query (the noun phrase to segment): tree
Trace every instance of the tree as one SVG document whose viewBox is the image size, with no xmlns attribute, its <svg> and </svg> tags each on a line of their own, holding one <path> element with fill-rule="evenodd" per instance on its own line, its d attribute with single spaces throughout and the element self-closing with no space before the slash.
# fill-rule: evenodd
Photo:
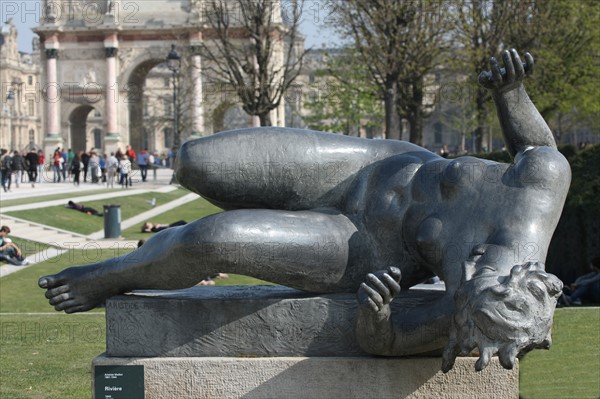
<svg viewBox="0 0 600 399">
<path fill-rule="evenodd" d="M 290 1 L 285 4 L 285 24 L 281 21 L 279 1 L 267 0 L 210 0 L 205 6 L 205 21 L 209 28 L 201 48 L 205 63 L 204 69 L 213 78 L 232 87 L 241 100 L 244 111 L 259 118 L 261 127 L 271 125 L 270 112 L 279 106 L 285 93 L 300 73 L 307 49 L 297 52 L 296 42 L 299 37 L 298 29 L 301 15 L 302 1 Z"/>
<path fill-rule="evenodd" d="M 399 129 L 393 126 L 394 113 L 408 120 L 411 127 L 410 141 L 422 144 L 423 119 L 428 114 L 424 100 L 426 77 L 440 60 L 439 56 L 447 46 L 446 36 L 451 24 L 444 18 L 445 12 L 444 3 L 432 0 L 417 0 L 408 2 L 385 0 L 347 0 L 336 4 L 340 21 L 339 25 L 342 32 L 351 38 L 362 63 L 370 73 L 371 79 L 379 89 L 380 95 L 384 102 L 385 118 L 385 138 L 400 138 Z"/>
<path fill-rule="evenodd" d="M 341 35 L 351 38 L 352 44 L 361 63 L 369 73 L 371 82 L 374 82 L 384 103 L 385 122 L 384 129 L 384 138 L 399 138 L 399 129 L 393 126 L 397 83 L 402 69 L 402 62 L 406 59 L 402 55 L 412 38 L 406 34 L 406 27 L 412 15 L 412 10 L 409 2 L 382 0 L 346 0 L 341 2 L 333 1 L 330 4 L 334 14 L 338 19 L 337 25 Z"/>
<path fill-rule="evenodd" d="M 543 117 L 547 119 L 557 116 L 560 120 L 565 114 L 574 110 L 579 118 L 597 117 L 598 109 L 598 92 L 600 92 L 600 63 L 598 59 L 600 48 L 600 13 L 597 2 L 589 1 L 545 0 L 528 3 L 528 9 L 521 14 L 521 18 L 517 24 L 511 25 L 507 42 L 511 45 L 532 52 L 536 59 L 535 71 L 528 83 L 528 91 Z"/>
<path fill-rule="evenodd" d="M 462 65 L 466 64 L 467 68 L 461 68 L 463 73 L 475 79 L 481 71 L 489 69 L 489 57 L 498 55 L 510 30 L 511 25 L 518 24 L 519 19 L 523 14 L 523 10 L 528 6 L 527 2 L 521 2 L 517 0 L 498 1 L 494 0 L 457 0 L 452 5 L 451 17 L 454 21 L 453 33 L 457 43 L 455 50 L 459 56 L 456 60 Z M 477 121 L 477 127 L 475 131 L 476 139 L 476 152 L 481 151 L 484 137 L 489 130 L 488 123 L 491 110 L 491 100 L 489 92 L 475 82 L 471 81 L 474 109 Z"/>
<path fill-rule="evenodd" d="M 451 26 L 446 16 L 446 11 L 441 2 L 426 0 L 418 0 L 408 3 L 412 6 L 411 16 L 407 21 L 405 28 L 406 33 L 411 39 L 404 50 L 400 55 L 404 57 L 401 63 L 402 67 L 398 81 L 398 94 L 396 100 L 397 111 L 401 118 L 407 119 L 410 127 L 409 141 L 419 145 L 423 145 L 423 127 L 424 119 L 432 112 L 431 104 L 426 103 L 426 86 L 432 83 L 428 76 L 440 62 L 441 55 L 445 53 L 449 45 L 447 36 Z"/>
<path fill-rule="evenodd" d="M 466 62 L 471 72 L 462 71 L 475 78 L 481 70 L 489 69 L 488 61 L 490 56 L 497 56 L 502 51 L 512 47 L 532 53 L 536 60 L 535 72 L 527 81 L 528 93 L 545 119 L 549 120 L 575 110 L 584 120 L 598 112 L 599 70 L 598 53 L 600 44 L 599 25 L 599 10 L 595 1 L 539 0 L 524 2 L 516 0 L 459 0 L 454 3 L 456 41 L 461 45 L 457 49 L 461 56 L 459 62 Z M 488 131 L 487 124 L 489 117 L 491 102 L 486 90 L 473 83 L 474 106 L 478 121 L 477 134 L 477 149 L 480 150 L 484 132 Z"/>
<path fill-rule="evenodd" d="M 304 106 L 312 112 L 306 119 L 310 128 L 320 130 L 330 131 L 350 135 L 359 136 L 361 127 L 366 126 L 367 128 L 381 125 L 384 117 L 382 104 L 376 85 L 370 84 L 369 73 L 366 67 L 358 61 L 355 52 L 349 48 L 345 48 L 333 56 L 328 57 L 324 68 L 315 72 L 318 82 L 317 98 L 309 98 Z"/>
</svg>

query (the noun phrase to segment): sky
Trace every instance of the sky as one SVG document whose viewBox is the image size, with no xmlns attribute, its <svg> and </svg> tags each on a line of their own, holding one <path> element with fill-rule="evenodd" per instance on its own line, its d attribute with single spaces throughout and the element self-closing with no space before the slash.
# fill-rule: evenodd
<svg viewBox="0 0 600 399">
<path fill-rule="evenodd" d="M 0 3 L 0 20 L 3 24 L 11 16 L 18 31 L 18 43 L 19 51 L 28 52 L 32 51 L 31 43 L 34 35 L 30 28 L 38 26 L 41 13 L 41 9 L 40 0 L 2 0 Z M 304 11 L 302 16 L 301 31 L 306 36 L 305 45 L 306 48 L 310 47 L 319 48 L 324 45 L 330 47 L 339 41 L 339 39 L 328 24 L 328 17 L 331 12 L 325 5 L 325 0 L 305 0 Z"/>
</svg>

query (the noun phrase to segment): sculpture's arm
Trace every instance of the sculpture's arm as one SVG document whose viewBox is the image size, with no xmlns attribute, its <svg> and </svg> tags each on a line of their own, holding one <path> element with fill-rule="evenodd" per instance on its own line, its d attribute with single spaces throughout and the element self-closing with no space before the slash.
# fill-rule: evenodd
<svg viewBox="0 0 600 399">
<path fill-rule="evenodd" d="M 442 348 L 448 342 L 448 333 L 453 310 L 452 299 L 446 296 L 430 305 L 418 307 L 399 314 L 391 315 L 390 302 L 399 294 L 400 290 L 399 282 L 401 277 L 399 269 L 392 267 L 385 271 L 381 271 L 367 275 L 367 281 L 361 284 L 358 293 L 359 308 L 356 328 L 357 340 L 362 349 L 371 354 L 391 356 L 400 356 L 426 352 Z"/>
<path fill-rule="evenodd" d="M 499 119 L 508 151 L 512 157 L 530 147 L 545 146 L 556 147 L 552 132 L 528 96 L 522 83 L 525 76 L 532 73 L 534 62 L 533 58 L 529 53 L 525 54 L 526 63 L 522 62 L 516 50 L 512 49 L 502 53 L 504 68 L 500 68 L 498 61 L 493 56 L 490 60 L 491 71 L 485 71 L 480 74 L 479 79 L 480 84 L 492 91 L 492 95 L 495 102 Z"/>
</svg>

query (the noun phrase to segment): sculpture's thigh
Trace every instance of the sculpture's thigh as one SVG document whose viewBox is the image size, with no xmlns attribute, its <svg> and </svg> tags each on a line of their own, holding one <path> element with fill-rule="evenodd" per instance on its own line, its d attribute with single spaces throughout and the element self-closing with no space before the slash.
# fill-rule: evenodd
<svg viewBox="0 0 600 399">
<path fill-rule="evenodd" d="M 342 214 L 328 214 L 310 211 L 242 210 L 234 210 L 209 216 L 184 227 L 185 231 L 185 252 L 196 259 L 200 264 L 209 265 L 217 271 L 243 274 L 280 284 L 308 291 L 326 292 L 345 290 L 340 285 L 347 270 L 350 251 L 350 239 L 356 232 L 356 227 Z"/>
</svg>

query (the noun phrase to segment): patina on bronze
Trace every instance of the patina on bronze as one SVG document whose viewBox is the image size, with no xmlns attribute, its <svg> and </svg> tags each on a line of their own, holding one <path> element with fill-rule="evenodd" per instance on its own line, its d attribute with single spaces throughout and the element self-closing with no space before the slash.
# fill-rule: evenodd
<svg viewBox="0 0 600 399">
<path fill-rule="evenodd" d="M 99 263 L 73 268 L 39 279 L 54 309 L 70 313 L 91 310 L 113 295 L 140 289 L 178 289 L 192 286 L 211 273 L 224 272 L 244 274 L 314 293 L 358 292 L 359 310 L 356 333 L 360 346 L 369 353 L 394 356 L 422 353 L 445 347 L 442 370 L 452 369 L 456 356 L 479 349 L 478 371 L 486 366 L 492 356 L 498 353 L 503 366 L 510 369 L 518 356 L 534 348 L 549 347 L 553 312 L 562 284 L 555 276 L 545 273 L 543 265 L 552 234 L 557 224 L 570 182 L 570 166 L 557 149 L 551 132 L 527 95 L 521 81 L 533 68 L 533 58 L 526 53 L 524 64 L 515 50 L 503 52 L 503 71 L 492 57 L 491 71 L 481 74 L 479 81 L 492 92 L 508 150 L 515 160 L 509 165 L 469 157 L 447 160 L 415 145 L 401 141 L 369 140 L 311 131 L 280 128 L 254 128 L 221 133 L 185 143 L 178 154 L 177 181 L 227 211 L 160 232 L 135 252 Z M 389 304 L 397 294 L 436 274 L 446 282 L 446 294 L 432 305 L 417 307 L 394 319 Z"/>
</svg>

